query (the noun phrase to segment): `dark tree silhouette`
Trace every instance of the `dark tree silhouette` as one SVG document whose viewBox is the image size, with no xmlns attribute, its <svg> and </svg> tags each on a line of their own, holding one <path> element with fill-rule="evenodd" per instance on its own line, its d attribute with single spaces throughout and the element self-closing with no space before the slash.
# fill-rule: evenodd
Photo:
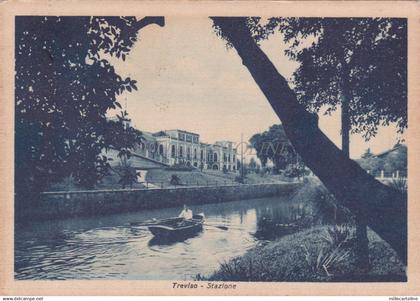
<svg viewBox="0 0 420 301">
<path fill-rule="evenodd" d="M 349 159 L 346 153 L 337 148 L 318 127 L 318 117 L 308 112 L 303 105 L 299 103 L 296 93 L 289 86 L 286 80 L 277 70 L 252 37 L 249 27 L 250 19 L 242 17 L 212 17 L 214 23 L 221 37 L 225 38 L 236 50 L 255 81 L 280 119 L 287 135 L 295 148 L 306 164 L 320 179 L 337 200 L 352 211 L 361 221 L 369 226 L 394 248 L 405 263 L 407 259 L 407 201 L 395 190 L 379 182 L 369 175 L 355 162 Z"/>
<path fill-rule="evenodd" d="M 116 98 L 118 94 L 137 88 L 135 80 L 120 77 L 105 56 L 109 55 L 124 60 L 137 40 L 137 31 L 149 24 L 156 24 L 163 26 L 165 20 L 161 17 L 148 17 L 138 20 L 134 17 L 26 17 L 16 17 L 15 24 L 16 37 L 15 46 L 16 71 L 15 84 L 16 89 L 15 124 L 15 153 L 16 189 L 17 193 L 40 191 L 50 182 L 57 181 L 70 174 L 83 186 L 91 188 L 106 171 L 107 167 L 106 158 L 100 155 L 101 150 L 107 146 L 104 140 L 104 133 L 107 128 L 105 114 L 110 109 L 121 107 Z"/>
</svg>

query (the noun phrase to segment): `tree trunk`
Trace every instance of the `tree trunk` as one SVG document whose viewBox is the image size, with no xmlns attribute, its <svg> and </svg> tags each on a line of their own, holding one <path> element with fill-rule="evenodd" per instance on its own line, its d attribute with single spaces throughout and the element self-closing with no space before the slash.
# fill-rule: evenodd
<svg viewBox="0 0 420 301">
<path fill-rule="evenodd" d="M 213 17 L 214 24 L 221 30 L 222 36 L 227 38 L 230 43 L 236 50 L 255 81 L 280 119 L 287 135 L 307 166 L 316 174 L 331 193 L 356 216 L 375 231 L 394 248 L 405 263 L 407 259 L 407 202 L 397 191 L 379 182 L 367 173 L 355 162 L 351 160 L 327 138 L 323 132 L 319 129 L 317 116 L 309 113 L 298 102 L 296 96 L 289 86 L 285 78 L 281 76 L 268 58 L 254 41 L 245 23 L 246 19 L 242 17 Z"/>
<path fill-rule="evenodd" d="M 346 155 L 349 159 L 350 155 L 350 130 L 351 124 L 349 110 L 349 100 L 347 96 L 346 96 L 344 92 L 342 97 L 341 104 L 341 124 L 342 146 L 342 150 L 345 156 Z"/>
<path fill-rule="evenodd" d="M 367 236 L 367 226 L 365 222 L 362 217 L 356 216 L 355 222 L 356 232 L 356 241 L 355 245 L 356 259 L 356 264 L 359 272 L 364 272 L 369 270 L 369 242 Z M 348 91 L 346 87 L 348 80 L 347 76 L 347 71 L 344 77 L 345 77 L 344 89 L 341 102 L 341 124 L 342 146 L 342 150 L 346 157 L 350 159 L 350 132 L 351 128 L 350 111 L 349 105 L 350 99 Z"/>
</svg>

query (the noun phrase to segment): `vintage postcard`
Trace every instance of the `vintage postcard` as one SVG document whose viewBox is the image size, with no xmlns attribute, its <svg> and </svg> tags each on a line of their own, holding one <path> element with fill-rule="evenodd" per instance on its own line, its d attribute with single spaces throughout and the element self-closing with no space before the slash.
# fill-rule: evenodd
<svg viewBox="0 0 420 301">
<path fill-rule="evenodd" d="M 419 100 L 420 6 L 416 1 L 383 2 L 183 1 L 5 1 L 0 4 L 1 24 L 1 150 L 0 295 L 396 295 L 420 295 L 419 236 Z"/>
</svg>

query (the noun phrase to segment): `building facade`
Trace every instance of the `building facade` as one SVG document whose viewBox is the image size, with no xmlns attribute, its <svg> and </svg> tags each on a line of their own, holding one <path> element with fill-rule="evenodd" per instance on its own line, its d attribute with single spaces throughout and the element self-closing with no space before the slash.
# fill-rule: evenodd
<svg viewBox="0 0 420 301">
<path fill-rule="evenodd" d="M 144 141 L 135 147 L 134 152 L 143 156 L 172 166 L 177 165 L 182 165 L 194 167 L 200 169 L 225 170 L 227 171 L 236 172 L 237 168 L 237 150 L 234 146 L 233 142 L 227 141 L 218 141 L 213 144 L 204 143 L 200 141 L 200 134 L 177 129 L 175 130 L 166 130 L 155 133 L 150 133 L 142 131 L 144 139 Z"/>
</svg>

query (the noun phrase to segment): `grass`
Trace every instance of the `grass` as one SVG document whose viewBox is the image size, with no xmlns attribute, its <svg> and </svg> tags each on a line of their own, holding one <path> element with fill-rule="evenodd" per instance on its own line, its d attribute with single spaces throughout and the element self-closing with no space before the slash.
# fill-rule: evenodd
<svg viewBox="0 0 420 301">
<path fill-rule="evenodd" d="M 371 268 L 370 272 L 366 274 L 359 274 L 355 268 L 355 256 L 352 243 L 353 228 L 349 226 L 347 230 L 341 229 L 332 229 L 328 226 L 317 226 L 317 227 L 286 236 L 264 246 L 251 249 L 243 256 L 235 258 L 227 262 L 223 262 L 218 270 L 206 277 L 198 276 L 196 280 L 231 281 L 309 281 L 313 282 L 324 281 L 355 281 L 372 281 L 384 279 L 394 279 L 405 280 L 405 267 L 391 247 L 372 231 L 368 231 Z"/>
<path fill-rule="evenodd" d="M 120 180 L 120 176 L 114 172 L 110 171 L 109 175 L 105 176 L 98 184 L 96 184 L 93 190 L 112 189 L 122 189 L 122 185 L 118 183 Z M 76 191 L 85 190 L 87 189 L 76 184 L 73 178 L 68 178 L 63 180 L 63 181 L 59 183 L 55 183 L 50 186 L 48 190 L 51 191 Z M 134 183 L 131 188 L 135 189 L 144 188 L 145 186 L 140 183 Z"/>
<path fill-rule="evenodd" d="M 176 175 L 179 179 L 182 186 L 192 186 L 194 185 L 213 186 L 217 185 L 218 186 L 226 184 L 234 184 L 234 182 L 228 178 L 221 176 L 217 176 L 210 174 L 204 173 L 196 170 L 194 171 L 177 171 L 161 169 L 153 169 L 149 170 L 146 176 L 146 180 L 151 183 L 159 186 L 168 187 L 172 186 L 171 181 L 172 175 Z M 222 175 L 224 173 L 218 172 Z"/>
<path fill-rule="evenodd" d="M 324 281 L 406 281 L 405 267 L 393 249 L 374 232 L 368 229 L 370 268 L 369 272 L 361 272 L 357 268 L 355 246 L 355 234 L 354 221 L 348 210 L 336 204 L 334 199 L 318 179 L 306 179 L 304 185 L 291 196 L 292 201 L 303 205 L 308 213 L 305 217 L 306 229 L 280 238 L 263 246 L 258 246 L 250 250 L 244 255 L 222 263 L 219 269 L 210 275 L 197 277 L 198 280 L 231 281 L 304 281 L 315 282 Z"/>
<path fill-rule="evenodd" d="M 146 179 L 149 182 L 156 185 L 166 187 L 173 186 L 170 182 L 172 175 L 176 175 L 180 180 L 181 186 L 189 186 L 198 185 L 209 186 L 231 184 L 238 184 L 235 180 L 239 173 L 228 172 L 230 173 L 223 173 L 222 171 L 206 170 L 202 172 L 198 170 L 190 171 L 178 171 L 163 169 L 153 169 L 148 171 Z M 271 175 L 263 177 L 257 174 L 249 174 L 245 180 L 245 184 L 272 183 L 276 183 L 283 182 L 281 176 L 277 175 Z"/>
<path fill-rule="evenodd" d="M 239 174 L 234 172 L 224 173 L 222 171 L 206 170 L 202 172 L 198 170 L 187 171 L 164 169 L 149 169 L 145 179 L 152 184 L 159 187 L 174 187 L 171 183 L 172 175 L 176 175 L 180 180 L 180 186 L 193 186 L 197 185 L 202 186 L 217 186 L 233 184 L 239 184 L 235 181 L 235 177 Z M 123 187 L 119 184 L 120 176 L 112 171 L 106 176 L 95 186 L 94 190 L 107 189 L 120 189 Z M 284 179 L 279 175 L 267 175 L 263 177 L 257 174 L 249 174 L 245 180 L 245 184 L 272 183 L 284 182 Z M 51 185 L 48 190 L 51 191 L 69 191 L 86 190 L 86 189 L 76 184 L 73 179 L 65 179 L 64 181 Z M 139 183 L 134 183 L 131 188 L 144 188 L 146 185 Z"/>
</svg>

